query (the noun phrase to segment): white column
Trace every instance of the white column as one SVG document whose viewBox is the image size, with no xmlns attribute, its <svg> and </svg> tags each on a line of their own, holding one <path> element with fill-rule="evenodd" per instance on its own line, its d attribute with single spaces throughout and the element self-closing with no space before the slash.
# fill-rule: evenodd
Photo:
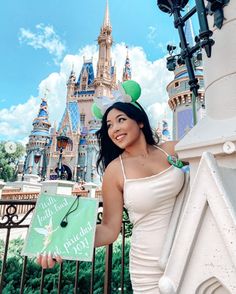
<svg viewBox="0 0 236 294">
<path fill-rule="evenodd" d="M 215 155 L 219 164 L 228 167 L 236 167 L 236 155 L 235 151 L 236 147 L 236 53 L 236 40 L 235 36 L 236 28 L 236 1 L 231 0 L 228 5 L 224 7 L 224 12 L 225 18 L 223 26 L 220 30 L 213 26 L 213 16 L 208 16 L 209 25 L 213 33 L 213 38 L 215 43 L 212 49 L 212 54 L 211 58 L 207 58 L 203 50 L 204 77 L 205 85 L 206 116 L 201 120 L 197 124 L 176 146 L 176 150 L 180 158 L 190 162 L 191 168 L 191 181 L 194 177 L 203 151 L 208 151 Z"/>
<path fill-rule="evenodd" d="M 43 181 L 42 184 L 42 188 L 41 193 L 53 194 L 64 195 L 70 195 L 72 194 L 72 190 L 75 184 L 75 182 L 66 181 L 62 180 L 50 180 L 46 181 Z"/>
</svg>

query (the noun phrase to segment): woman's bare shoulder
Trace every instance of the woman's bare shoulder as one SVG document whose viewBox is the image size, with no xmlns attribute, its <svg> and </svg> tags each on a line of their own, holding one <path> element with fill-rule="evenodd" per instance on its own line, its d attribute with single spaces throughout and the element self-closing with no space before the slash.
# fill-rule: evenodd
<svg viewBox="0 0 236 294">
<path fill-rule="evenodd" d="M 114 184 L 116 184 L 119 186 L 121 186 L 123 183 L 123 178 L 121 165 L 119 157 L 110 162 L 108 166 L 106 167 L 104 175 L 103 180 L 111 182 Z"/>
<path fill-rule="evenodd" d="M 121 169 L 120 158 L 118 157 L 116 158 L 110 162 L 106 168 L 105 172 L 108 173 L 112 173 Z"/>
<path fill-rule="evenodd" d="M 175 145 L 179 142 L 177 141 L 167 141 L 165 142 L 160 144 L 159 146 L 168 153 L 168 154 L 173 155 L 176 153 L 175 150 Z"/>
</svg>

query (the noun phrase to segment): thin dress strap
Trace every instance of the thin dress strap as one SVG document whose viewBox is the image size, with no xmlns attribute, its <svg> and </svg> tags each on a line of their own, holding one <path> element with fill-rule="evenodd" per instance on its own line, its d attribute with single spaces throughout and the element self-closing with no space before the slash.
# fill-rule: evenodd
<svg viewBox="0 0 236 294">
<path fill-rule="evenodd" d="M 170 155 L 164 150 L 160 147 L 156 145 L 153 145 L 153 146 L 161 151 L 166 154 L 167 157 Z"/>
<path fill-rule="evenodd" d="M 124 179 L 126 180 L 126 175 L 125 174 L 124 167 L 121 155 L 119 155 L 121 166 L 122 171 Z"/>
</svg>

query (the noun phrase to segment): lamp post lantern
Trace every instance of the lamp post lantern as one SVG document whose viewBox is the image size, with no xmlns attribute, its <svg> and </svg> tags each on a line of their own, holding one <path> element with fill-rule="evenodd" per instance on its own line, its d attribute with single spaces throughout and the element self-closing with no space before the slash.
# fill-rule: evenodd
<svg viewBox="0 0 236 294">
<path fill-rule="evenodd" d="M 198 80 L 195 76 L 194 70 L 192 62 L 193 55 L 198 52 L 198 53 L 203 49 L 205 50 L 207 57 L 211 57 L 211 49 L 214 43 L 214 42 L 210 37 L 212 36 L 212 32 L 209 28 L 206 15 L 207 10 L 204 4 L 204 0 L 196 0 L 196 5 L 183 16 L 182 17 L 181 12 L 186 5 L 190 1 L 186 0 L 157 0 L 157 5 L 161 11 L 168 14 L 173 15 L 174 19 L 174 26 L 178 31 L 179 36 L 180 40 L 180 53 L 176 55 L 172 55 L 173 51 L 175 47 L 169 45 L 167 49 L 171 55 L 167 59 L 167 68 L 172 71 L 175 70 L 176 62 L 180 65 L 185 63 L 189 78 L 189 86 L 192 93 L 193 122 L 195 126 L 197 120 L 196 115 L 196 98 L 198 94 L 199 85 Z M 198 17 L 200 30 L 199 31 L 199 35 L 195 37 L 195 45 L 191 47 L 190 46 L 187 41 L 184 30 L 185 22 L 197 12 Z"/>
<path fill-rule="evenodd" d="M 180 41 L 180 47 L 181 51 L 178 56 L 178 60 L 182 59 L 186 65 L 189 77 L 190 90 L 194 93 L 195 97 L 199 96 L 198 95 L 198 91 L 199 87 L 198 81 L 195 76 L 191 59 L 193 56 L 193 54 L 203 48 L 204 48 L 207 56 L 211 58 L 211 49 L 214 43 L 214 42 L 210 37 L 212 36 L 212 32 L 209 28 L 206 15 L 207 10 L 204 4 L 204 0 L 196 0 L 196 6 L 191 9 L 186 15 L 182 16 L 181 13 L 182 10 L 186 5 L 189 1 L 187 0 L 157 0 L 157 4 L 161 11 L 170 14 L 174 16 L 174 27 L 178 30 Z M 185 22 L 197 11 L 200 29 L 199 34 L 195 39 L 196 43 L 192 48 L 188 45 L 184 31 Z"/>
<path fill-rule="evenodd" d="M 66 136 L 62 136 L 64 135 L 61 136 L 57 136 L 57 146 L 59 150 L 60 154 L 59 157 L 58 168 L 57 175 L 58 173 L 58 178 L 61 179 L 63 178 L 62 161 L 62 155 L 63 151 L 66 147 L 69 140 L 70 139 Z"/>
</svg>

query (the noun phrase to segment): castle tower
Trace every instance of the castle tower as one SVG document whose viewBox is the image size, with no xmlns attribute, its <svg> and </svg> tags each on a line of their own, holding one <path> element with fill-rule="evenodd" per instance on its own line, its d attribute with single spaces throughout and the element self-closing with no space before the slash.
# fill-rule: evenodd
<svg viewBox="0 0 236 294">
<path fill-rule="evenodd" d="M 193 126 L 192 94 L 189 87 L 188 80 L 189 80 L 186 66 L 185 64 L 179 66 L 177 65 L 174 71 L 174 78 L 167 86 L 167 90 L 169 98 L 168 103 L 173 113 L 173 140 L 180 140 Z M 203 61 L 199 60 L 200 54 L 198 54 L 193 57 L 193 62 L 195 75 L 199 82 L 200 87 L 199 91 L 199 95 L 196 100 L 196 104 L 197 120 L 198 121 L 205 115 L 205 111 L 204 87 L 202 62 Z M 185 29 L 185 34 L 188 42 L 191 47 L 194 43 L 194 35 L 192 23 L 190 19 L 186 22 Z"/>
<path fill-rule="evenodd" d="M 72 68 L 72 70 L 69 77 L 67 84 L 67 96 L 66 101 L 69 102 L 74 100 L 74 94 L 76 83 L 76 78 L 74 70 Z"/>
<path fill-rule="evenodd" d="M 129 80 L 131 80 L 131 71 L 130 60 L 128 54 L 128 48 L 126 45 L 127 50 L 127 54 L 125 62 L 125 65 L 123 69 L 123 75 L 122 80 L 123 82 Z"/>
<path fill-rule="evenodd" d="M 106 8 L 104 20 L 103 24 L 101 28 L 99 36 L 98 35 L 99 54 L 97 66 L 97 73 L 96 77 L 94 81 L 95 92 L 95 96 L 104 96 L 111 97 L 111 91 L 114 85 L 112 82 L 112 75 L 111 52 L 111 48 L 113 41 L 111 33 L 112 33 L 112 28 L 110 20 L 108 4 L 108 0 L 107 0 L 106 4 Z"/>
<path fill-rule="evenodd" d="M 66 106 L 62 117 L 57 130 L 52 130 L 51 136 L 52 140 L 51 140 L 49 149 L 47 153 L 48 160 L 47 173 L 47 177 L 50 179 L 55 179 L 57 171 L 58 165 L 59 155 L 59 151 L 57 147 L 57 136 L 62 135 L 68 136 L 69 140 L 66 148 L 63 152 L 63 156 L 62 160 L 63 170 L 66 171 L 68 180 L 72 180 L 76 171 L 77 159 L 78 161 L 77 154 L 78 144 L 80 129 L 80 115 L 79 106 L 77 101 L 77 97 L 75 94 L 77 87 L 76 81 L 76 77 L 74 71 L 72 70 L 69 77 L 67 84 L 67 89 Z"/>
<path fill-rule="evenodd" d="M 67 84 L 67 93 L 65 110 L 58 127 L 51 130 L 51 136 L 50 143 L 46 152 L 48 164 L 47 169 L 47 179 L 53 179 L 57 178 L 57 169 L 59 157 L 59 150 L 57 150 L 57 136 L 62 134 L 69 137 L 69 142 L 66 148 L 63 152 L 62 162 L 63 168 L 68 174 L 67 180 L 81 180 L 91 182 L 100 183 L 100 179 L 96 172 L 95 166 L 98 149 L 98 143 L 96 139 L 95 132 L 100 128 L 100 120 L 95 119 L 92 115 L 91 109 L 93 102 L 94 96 L 106 96 L 111 97 L 111 91 L 116 88 L 116 66 L 111 63 L 112 30 L 109 13 L 108 4 L 107 0 L 106 5 L 104 21 L 98 38 L 99 52 L 97 67 L 97 75 L 94 79 L 93 59 L 83 59 L 83 65 L 77 81 L 73 68 L 70 74 Z"/>
<path fill-rule="evenodd" d="M 94 84 L 94 71 L 93 66 L 92 59 L 90 59 L 86 60 L 84 56 L 84 62 L 78 79 L 76 85 L 74 92 L 75 99 L 77 100 L 79 106 L 80 116 L 80 128 L 87 126 L 89 121 L 93 119 L 91 109 L 92 104 L 95 91 Z"/>
<path fill-rule="evenodd" d="M 50 136 L 49 133 L 49 129 L 51 125 L 48 120 L 48 115 L 47 102 L 46 98 L 41 98 L 42 102 L 41 102 L 39 111 L 37 116 L 34 120 L 32 126 L 33 124 L 33 129 L 29 137 L 29 141 L 26 146 L 26 156 L 24 166 L 24 174 L 32 174 L 39 175 L 42 179 L 45 175 L 46 171 L 46 163 L 45 146 L 48 144 Z"/>
</svg>

